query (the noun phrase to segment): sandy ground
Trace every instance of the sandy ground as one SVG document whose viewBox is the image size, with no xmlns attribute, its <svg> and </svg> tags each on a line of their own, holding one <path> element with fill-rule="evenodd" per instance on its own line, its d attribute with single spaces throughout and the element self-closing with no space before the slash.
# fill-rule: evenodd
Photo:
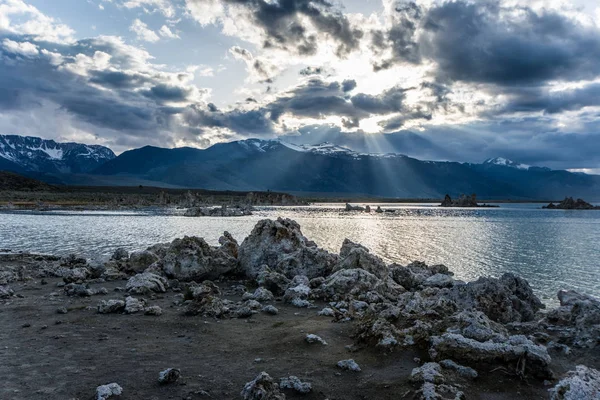
<svg viewBox="0 0 600 400">
<path fill-rule="evenodd" d="M 353 323 L 333 323 L 329 317 L 317 316 L 317 309 L 300 309 L 278 302 L 273 303 L 281 312 L 277 315 L 257 314 L 248 319 L 230 319 L 220 320 L 182 315 L 182 308 L 173 304 L 177 294 L 171 291 L 148 301 L 150 305 L 158 305 L 164 310 L 161 316 L 102 314 L 96 312 L 97 303 L 106 299 L 123 299 L 125 294 L 113 289 L 125 286 L 125 281 L 91 284 L 93 288 L 106 287 L 110 294 L 83 298 L 67 296 L 57 284 L 61 279 L 46 279 L 46 285 L 37 280 L 10 284 L 17 296 L 0 301 L 0 399 L 93 399 L 97 385 L 116 382 L 125 389 L 121 399 L 240 399 L 240 390 L 261 371 L 267 371 L 274 379 L 292 375 L 312 384 L 313 390 L 308 396 L 286 391 L 288 399 L 412 399 L 418 386 L 407 381 L 412 368 L 419 366 L 414 357 L 427 361 L 427 353 L 412 349 L 383 353 L 369 347 L 352 352 L 345 347 L 352 344 Z M 468 399 L 546 399 L 548 386 L 538 381 L 519 380 L 503 369 L 492 371 L 479 370 L 480 376 L 475 382 L 460 382 Z M 157 384 L 158 372 L 169 367 L 180 368 L 182 376 L 176 384 L 163 386 Z M 337 361 L 352 358 L 362 367 L 362 372 L 341 371 L 336 366 Z M 306 344 L 304 338 L 307 333 L 317 334 L 328 342 L 327 346 Z M 57 307 L 67 307 L 68 314 L 57 314 Z M 230 299 L 239 301 L 239 297 L 224 295 Z M 232 284 L 221 284 L 225 290 Z"/>
</svg>

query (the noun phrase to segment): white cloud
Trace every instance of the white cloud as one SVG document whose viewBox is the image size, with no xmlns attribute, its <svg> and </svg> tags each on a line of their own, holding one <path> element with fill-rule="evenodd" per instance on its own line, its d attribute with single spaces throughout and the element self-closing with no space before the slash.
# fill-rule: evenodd
<svg viewBox="0 0 600 400">
<path fill-rule="evenodd" d="M 89 70 L 102 70 L 106 69 L 110 66 L 111 56 L 110 54 L 100 51 L 96 51 L 92 57 L 88 56 L 84 54 L 77 54 L 74 58 L 74 62 L 65 65 L 63 68 L 69 71 L 78 75 L 84 76 L 88 75 Z"/>
<path fill-rule="evenodd" d="M 127 8 L 143 8 L 146 12 L 150 12 L 159 11 L 168 18 L 171 18 L 175 16 L 175 7 L 171 4 L 169 0 L 128 0 L 122 4 Z"/>
<path fill-rule="evenodd" d="M 156 42 L 160 40 L 160 38 L 155 32 L 148 28 L 148 26 L 139 19 L 135 19 L 129 29 L 136 34 L 138 40 L 149 42 Z"/>
<path fill-rule="evenodd" d="M 37 46 L 29 42 L 18 42 L 8 39 L 4 39 L 3 43 L 3 47 L 7 50 L 13 53 L 18 54 L 25 57 L 33 57 L 38 55 L 39 51 Z"/>
<path fill-rule="evenodd" d="M 210 77 L 214 76 L 214 70 L 212 67 L 201 65 L 199 69 L 197 70 L 196 75 L 202 77 Z"/>
<path fill-rule="evenodd" d="M 21 0 L 2 0 L 0 3 L 0 31 L 4 31 L 16 34 L 31 35 L 37 40 L 49 41 L 59 43 L 71 42 L 74 40 L 73 36 L 75 32 L 69 27 L 56 21 L 55 19 L 47 16 L 41 12 L 35 7 L 26 3 Z M 17 22 L 24 19 L 27 21 L 21 23 Z"/>
<path fill-rule="evenodd" d="M 171 39 L 178 39 L 180 38 L 179 35 L 178 35 L 170 30 L 170 28 L 165 25 L 163 25 L 159 31 L 160 36 Z"/>
<path fill-rule="evenodd" d="M 189 13 L 200 25 L 204 26 L 215 23 L 226 14 L 223 6 L 219 0 L 204 0 L 200 1 L 192 0 L 186 0 L 186 6 Z"/>
<path fill-rule="evenodd" d="M 45 49 L 41 49 L 41 53 L 45 56 L 50 60 L 50 64 L 57 66 L 62 64 L 64 60 L 63 56 L 59 53 L 49 51 Z"/>
</svg>

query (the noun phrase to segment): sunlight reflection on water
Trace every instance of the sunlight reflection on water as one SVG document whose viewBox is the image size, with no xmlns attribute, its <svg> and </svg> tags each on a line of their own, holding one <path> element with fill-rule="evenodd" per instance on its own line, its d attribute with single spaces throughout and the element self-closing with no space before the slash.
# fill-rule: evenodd
<svg viewBox="0 0 600 400">
<path fill-rule="evenodd" d="M 443 209 L 426 205 L 384 205 L 384 209 L 394 208 L 396 213 L 371 214 L 342 212 L 341 205 L 324 204 L 307 207 L 262 209 L 252 216 L 231 218 L 191 218 L 157 212 L 17 212 L 0 214 L 0 248 L 59 254 L 77 253 L 94 258 L 107 257 L 119 246 L 129 250 L 140 249 L 158 242 L 164 242 L 186 235 L 203 236 L 210 244 L 217 244 L 218 237 L 227 229 L 239 242 L 248 235 L 257 221 L 264 218 L 289 217 L 299 222 L 305 235 L 330 251 L 338 252 L 345 237 L 360 243 L 389 262 L 404 264 L 414 260 L 422 260 L 430 264 L 443 263 L 453 271 L 458 279 L 471 280 L 483 275 L 498 276 L 505 272 L 514 272 L 528 279 L 540 296 L 547 302 L 553 302 L 559 288 L 573 289 L 600 296 L 600 244 L 600 211 L 578 211 L 542 210 L 534 204 L 505 205 L 497 209 Z"/>
</svg>

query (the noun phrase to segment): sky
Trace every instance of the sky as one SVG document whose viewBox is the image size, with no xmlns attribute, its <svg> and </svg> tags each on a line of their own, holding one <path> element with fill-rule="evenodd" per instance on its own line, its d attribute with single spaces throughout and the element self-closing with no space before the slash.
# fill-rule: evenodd
<svg viewBox="0 0 600 400">
<path fill-rule="evenodd" d="M 117 153 L 144 145 L 204 148 L 216 143 L 253 137 L 311 144 L 329 141 L 361 151 L 403 153 L 420 159 L 480 162 L 493 157 L 505 157 L 521 163 L 600 174 L 600 6 L 595 0 L 415 0 L 51 0 L 0 0 L 0 133 L 26 135 L 109 146 Z"/>
</svg>

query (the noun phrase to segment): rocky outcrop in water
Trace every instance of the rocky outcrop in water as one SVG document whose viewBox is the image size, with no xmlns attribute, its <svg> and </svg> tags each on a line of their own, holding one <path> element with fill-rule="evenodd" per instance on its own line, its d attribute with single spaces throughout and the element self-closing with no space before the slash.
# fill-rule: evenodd
<svg viewBox="0 0 600 400">
<path fill-rule="evenodd" d="M 365 207 L 359 206 L 354 206 L 349 203 L 346 203 L 345 206 L 345 211 L 349 212 L 356 211 L 363 212 L 365 211 Z M 370 211 L 370 208 L 369 209 Z"/>
<path fill-rule="evenodd" d="M 191 217 L 204 217 L 208 216 L 215 217 L 232 217 L 245 216 L 252 215 L 252 207 L 244 207 L 240 206 L 236 207 L 229 207 L 225 205 L 220 206 L 222 207 L 190 207 L 185 211 L 184 216 Z"/>
<path fill-rule="evenodd" d="M 551 202 L 546 206 L 541 207 L 547 209 L 552 209 L 573 210 L 600 210 L 600 206 L 595 206 L 581 199 L 574 200 L 572 197 L 566 197 L 564 200 L 557 204 Z"/>
<path fill-rule="evenodd" d="M 453 199 L 446 193 L 445 197 L 440 206 L 443 207 L 464 207 L 468 208 L 475 207 L 487 207 L 485 208 L 494 207 L 498 207 L 498 206 L 486 204 L 480 205 L 477 202 L 476 194 L 472 194 L 471 196 L 463 195 L 465 194 L 460 195 L 458 199 Z"/>
</svg>

